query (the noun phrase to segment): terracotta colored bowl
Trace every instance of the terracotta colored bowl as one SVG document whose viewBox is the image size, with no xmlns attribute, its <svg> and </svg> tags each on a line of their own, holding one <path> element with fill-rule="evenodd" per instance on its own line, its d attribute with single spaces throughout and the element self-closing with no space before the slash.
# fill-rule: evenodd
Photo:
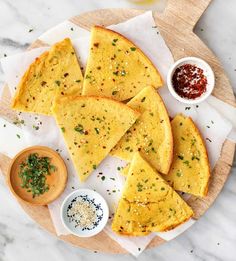
<svg viewBox="0 0 236 261">
<path fill-rule="evenodd" d="M 58 153 L 51 149 L 47 147 L 43 146 L 34 146 L 25 149 L 18 153 L 13 159 L 8 170 L 7 181 L 11 191 L 17 199 L 24 201 L 24 202 L 36 205 L 46 205 L 58 198 L 60 194 L 64 191 L 67 181 L 67 171 L 66 166 L 63 160 Z M 31 192 L 27 192 L 27 189 L 21 187 L 21 180 L 19 176 L 20 165 L 31 153 L 36 153 L 40 156 L 50 157 L 50 163 L 56 167 L 56 170 L 49 175 L 46 176 L 46 182 L 49 186 L 49 190 L 43 194 L 33 198 Z"/>
</svg>

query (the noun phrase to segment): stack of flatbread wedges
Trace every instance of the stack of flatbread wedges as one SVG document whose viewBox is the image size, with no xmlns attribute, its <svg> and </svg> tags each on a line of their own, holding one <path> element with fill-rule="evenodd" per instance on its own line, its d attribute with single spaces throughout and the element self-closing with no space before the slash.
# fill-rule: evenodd
<svg viewBox="0 0 236 261">
<path fill-rule="evenodd" d="M 49 115 L 52 114 L 51 109 L 54 99 L 58 97 L 62 97 L 65 95 L 80 95 L 82 90 L 83 77 L 77 60 L 75 51 L 71 43 L 70 39 L 67 38 L 62 41 L 52 46 L 50 50 L 44 53 L 33 62 L 23 76 L 17 88 L 17 91 L 12 102 L 12 108 L 21 111 L 37 113 Z"/>
<path fill-rule="evenodd" d="M 170 230 L 191 218 L 193 211 L 177 193 L 167 183 L 141 156 L 138 152 L 135 153 L 130 166 L 126 182 L 123 191 L 122 197 L 120 200 L 112 225 L 113 232 L 114 231 L 121 234 L 138 236 L 141 235 L 145 235 L 151 232 L 158 232 Z"/>
<path fill-rule="evenodd" d="M 112 229 L 119 234 L 139 236 L 158 231 L 167 231 L 186 221 L 193 216 L 193 211 L 175 190 L 192 194 L 201 197 L 207 194 L 210 172 L 208 157 L 204 143 L 198 130 L 191 119 L 180 114 L 175 117 L 171 122 L 164 103 L 157 91 L 163 84 L 160 74 L 148 57 L 133 43 L 120 34 L 99 26 L 94 26 L 91 31 L 90 50 L 85 73 L 83 77 L 72 42 L 67 38 L 57 43 L 35 60 L 26 71 L 19 84 L 11 107 L 20 111 L 49 115 L 53 115 L 63 135 L 72 159 L 81 181 L 85 181 L 109 153 L 113 156 L 118 157 L 127 161 L 127 166 L 122 173 L 127 177 L 112 225 Z"/>
</svg>

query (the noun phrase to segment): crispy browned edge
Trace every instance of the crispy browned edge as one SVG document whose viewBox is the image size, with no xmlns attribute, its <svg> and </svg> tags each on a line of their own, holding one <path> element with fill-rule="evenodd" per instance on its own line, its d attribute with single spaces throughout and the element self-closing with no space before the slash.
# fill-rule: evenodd
<svg viewBox="0 0 236 261">
<path fill-rule="evenodd" d="M 20 110 L 19 109 L 15 107 L 18 101 L 21 94 L 26 87 L 24 83 L 28 80 L 31 69 L 36 66 L 40 61 L 42 59 L 46 56 L 51 52 L 53 48 L 55 48 L 61 44 L 62 42 L 66 41 L 70 43 L 73 49 L 75 49 L 74 48 L 70 39 L 70 38 L 67 37 L 62 40 L 58 42 L 51 46 L 49 50 L 42 53 L 42 54 L 35 58 L 35 60 L 33 61 L 25 72 L 17 86 L 17 89 L 15 94 L 13 98 L 12 97 L 11 108 L 19 111 L 26 112 L 30 112 L 21 108 Z M 46 115 L 50 115 L 53 113 L 41 113 L 39 114 Z M 36 112 L 31 112 L 29 113 L 38 113 Z M 79 63 L 78 61 L 78 57 L 77 60 L 78 64 Z"/>
<path fill-rule="evenodd" d="M 162 77 L 160 73 L 153 63 L 149 58 L 150 57 L 146 56 L 144 52 L 135 44 L 127 38 L 121 34 L 117 32 L 107 28 L 97 25 L 96 25 L 91 28 L 96 28 L 100 30 L 106 31 L 106 32 L 119 35 L 119 37 L 120 37 L 126 42 L 127 42 L 132 45 L 136 47 L 139 53 L 146 59 L 147 59 L 150 64 L 155 70 L 158 75 L 159 75 L 161 84 L 160 86 L 152 86 L 156 89 L 163 86 L 163 81 Z"/>
<path fill-rule="evenodd" d="M 17 84 L 17 89 L 15 94 L 12 100 L 11 107 L 12 109 L 17 110 L 16 105 L 19 100 L 19 98 L 22 92 L 25 88 L 25 84 L 24 84 L 27 80 L 29 78 L 29 74 L 32 68 L 39 63 L 41 59 L 42 59 L 49 54 L 49 51 L 44 51 L 40 56 L 35 58 L 35 60 L 31 63 L 29 67 L 25 72 L 18 85 Z M 27 110 L 23 110 L 21 111 L 25 111 Z"/>
<path fill-rule="evenodd" d="M 210 180 L 210 175 L 211 177 L 210 170 L 210 166 L 208 154 L 205 143 L 199 130 L 194 122 L 190 116 L 185 116 L 184 114 L 180 113 L 175 116 L 176 117 L 178 115 L 182 115 L 186 120 L 186 118 L 189 119 L 193 127 L 195 132 L 196 132 L 200 139 L 203 145 L 204 152 L 206 156 L 207 164 L 206 168 L 207 166 L 208 172 L 207 170 L 208 175 L 207 177 L 208 179 L 203 195 L 199 195 L 197 196 L 202 196 L 202 197 L 206 196 L 208 192 L 208 188 Z"/>
<path fill-rule="evenodd" d="M 173 147 L 174 146 L 173 133 L 171 123 L 169 116 L 169 114 L 165 104 L 162 98 L 159 93 L 155 90 L 156 94 L 159 96 L 160 100 L 160 101 L 162 104 L 168 119 L 169 127 L 171 133 L 170 138 L 171 145 L 170 143 L 171 151 L 171 153 L 170 151 L 171 156 L 169 160 L 168 168 L 166 172 L 167 173 L 162 173 L 160 174 L 167 175 L 168 175 L 171 165 L 173 161 L 173 150 L 174 152 Z"/>
<path fill-rule="evenodd" d="M 206 196 L 208 192 L 208 188 L 211 174 L 210 170 L 210 166 L 208 154 L 205 143 L 199 130 L 195 124 L 191 117 L 189 117 L 190 120 L 193 125 L 194 128 L 197 134 L 198 134 L 201 141 L 203 145 L 205 156 L 206 154 L 207 166 L 208 172 L 207 170 L 208 177 L 207 175 L 208 180 L 205 188 L 203 196 Z"/>
<path fill-rule="evenodd" d="M 155 168 L 151 165 L 150 164 L 145 158 L 143 158 L 142 154 L 140 152 L 136 152 L 139 153 L 143 160 L 147 162 L 150 167 L 159 175 L 166 185 L 167 185 L 181 198 L 192 211 L 192 214 L 181 222 L 172 226 L 167 227 L 164 229 L 160 231 L 149 231 L 141 233 L 134 234 L 130 233 L 122 233 L 117 231 L 111 230 L 117 234 L 127 236 L 142 236 L 147 235 L 154 232 L 166 232 L 172 230 L 177 227 L 186 222 L 192 217 L 193 217 L 194 213 L 192 209 L 183 198 L 178 195 L 178 194 L 168 183 Z M 129 169 L 128 176 L 130 172 L 130 170 Z"/>
</svg>

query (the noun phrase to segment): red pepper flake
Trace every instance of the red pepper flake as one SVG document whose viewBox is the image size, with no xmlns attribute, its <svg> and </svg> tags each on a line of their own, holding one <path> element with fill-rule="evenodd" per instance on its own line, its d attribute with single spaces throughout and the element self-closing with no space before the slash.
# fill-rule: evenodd
<svg viewBox="0 0 236 261">
<path fill-rule="evenodd" d="M 181 96 L 182 98 L 193 99 L 200 97 L 205 91 L 206 93 L 207 82 L 207 78 L 204 74 L 203 70 L 200 68 L 194 65 L 190 64 L 184 64 L 176 69 L 173 75 L 172 79 L 172 83 L 175 90 L 177 94 Z"/>
</svg>

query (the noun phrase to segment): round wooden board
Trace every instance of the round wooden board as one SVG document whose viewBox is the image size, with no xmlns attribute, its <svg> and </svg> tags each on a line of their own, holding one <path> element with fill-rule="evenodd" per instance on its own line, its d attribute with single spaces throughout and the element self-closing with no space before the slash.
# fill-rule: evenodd
<svg viewBox="0 0 236 261">
<path fill-rule="evenodd" d="M 227 103 L 235 106 L 235 99 L 229 81 L 216 57 L 193 32 L 193 28 L 200 17 L 207 7 L 211 0 L 201 0 L 197 1 L 181 0 L 169 0 L 168 5 L 164 13 L 160 14 L 154 13 L 155 21 L 160 31 L 171 51 L 175 59 L 178 59 L 185 56 L 196 56 L 204 59 L 213 67 L 216 77 L 216 85 L 213 95 Z M 221 155 L 212 173 L 208 196 L 203 199 L 192 196 L 188 199 L 188 203 L 193 209 L 195 213 L 194 219 L 199 219 L 214 201 L 221 190 L 229 174 L 232 165 L 235 148 L 235 144 L 227 140 L 224 144 Z M 70 21 L 77 25 L 89 30 L 91 26 L 96 24 L 104 26 L 108 26 L 112 24 L 116 24 L 143 13 L 145 11 L 126 9 L 104 9 L 87 13 L 71 18 Z M 111 253 L 123 253 L 127 252 L 123 249 L 114 241 L 103 232 L 93 238 L 79 238 L 71 235 L 65 236 L 60 236 L 59 238 L 80 247 L 96 251 Z M 47 207 L 39 206 L 32 206 L 19 202 L 23 209 L 40 225 L 45 229 L 55 235 L 56 233 Z M 7 85 L 4 90 L 0 108 L 0 116 L 10 119 L 16 116 L 10 109 L 10 95 Z M 1 153 L 0 158 L 0 167 L 5 174 L 9 165 L 10 159 Z M 155 237 L 148 247 L 158 246 L 165 241 L 158 237 Z M 41 41 L 37 40 L 30 48 L 38 47 L 44 45 Z"/>
</svg>

